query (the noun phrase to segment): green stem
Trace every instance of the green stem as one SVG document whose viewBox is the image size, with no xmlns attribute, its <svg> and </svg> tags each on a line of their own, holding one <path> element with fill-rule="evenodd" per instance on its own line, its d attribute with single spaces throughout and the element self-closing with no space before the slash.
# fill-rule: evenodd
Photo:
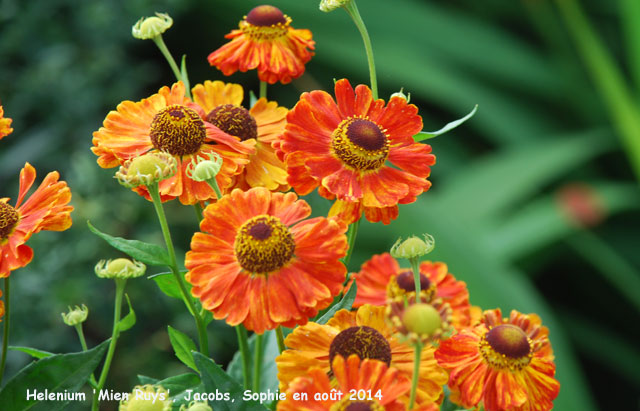
<svg viewBox="0 0 640 411">
<path fill-rule="evenodd" d="M 414 364 L 412 384 L 410 394 L 410 399 L 409 410 L 413 409 L 415 402 L 417 388 L 419 377 L 419 371 L 420 367 L 422 350 L 423 346 L 421 342 L 416 342 L 415 347 L 415 351 Z"/>
<path fill-rule="evenodd" d="M 4 294 L 5 304 L 4 325 L 2 347 L 2 353 L 0 363 L 0 382 L 1 384 L 4 375 L 8 345 L 9 331 L 10 327 L 10 277 L 4 277 Z"/>
<path fill-rule="evenodd" d="M 360 219 L 359 219 L 349 226 L 347 233 L 348 247 L 347 252 L 344 258 L 343 257 L 343 262 L 345 266 L 349 263 L 353 250 L 360 222 Z"/>
<path fill-rule="evenodd" d="M 182 81 L 185 85 L 186 93 L 189 98 L 191 98 L 191 93 L 189 89 L 189 82 L 187 78 L 183 78 L 182 74 L 175 61 L 163 40 L 162 35 L 158 35 L 152 38 L 152 39 L 157 46 L 158 47 L 169 64 L 175 76 L 178 81 Z"/>
<path fill-rule="evenodd" d="M 260 386 L 261 368 L 263 357 L 263 348 L 262 350 L 264 334 L 257 334 L 256 336 L 254 350 L 254 358 L 253 381 L 253 392 L 260 392 Z"/>
<path fill-rule="evenodd" d="M 419 304 L 421 301 L 421 289 L 420 274 L 419 265 L 420 261 L 418 257 L 409 258 L 412 269 L 414 277 L 415 290 L 416 294 L 415 302 Z"/>
<path fill-rule="evenodd" d="M 374 99 L 378 99 L 378 92 L 377 81 L 374 58 L 371 41 L 367 30 L 358 10 L 355 0 L 350 0 L 344 7 L 353 20 L 361 35 L 364 43 L 369 69 L 372 94 Z"/>
<path fill-rule="evenodd" d="M 83 333 L 82 324 L 80 323 L 81 324 L 76 324 L 74 327 L 78 335 L 79 340 L 83 351 L 87 351 L 88 349 L 85 338 Z M 90 376 L 89 384 L 94 388 L 97 388 L 97 383 L 94 376 L 93 372 Z"/>
<path fill-rule="evenodd" d="M 207 182 L 212 189 L 213 189 L 216 194 L 218 200 L 223 197 L 220 189 L 217 183 L 217 181 L 214 176 L 213 178 L 207 180 Z"/>
<path fill-rule="evenodd" d="M 284 341 L 284 337 L 281 325 L 276 328 L 276 334 L 279 351 L 280 355 L 286 348 Z"/>
<path fill-rule="evenodd" d="M 199 202 L 194 204 L 194 208 L 198 222 L 199 223 L 202 221 L 203 217 L 203 209 Z"/>
<path fill-rule="evenodd" d="M 238 342 L 239 350 L 241 354 L 242 361 L 243 379 L 243 386 L 245 390 L 250 388 L 249 382 L 250 366 L 250 362 L 247 332 L 243 325 L 239 324 L 240 325 L 235 326 Z"/>
<path fill-rule="evenodd" d="M 126 279 L 116 278 L 115 280 L 116 288 L 114 308 L 114 317 L 111 340 L 109 346 L 106 358 L 94 393 L 92 407 L 92 411 L 98 411 L 99 397 L 100 392 L 103 388 L 108 374 L 115 350 L 117 341 L 119 334 L 118 325 L 120 320 L 121 312 L 122 298 L 124 294 L 124 290 L 126 283 Z"/>
<path fill-rule="evenodd" d="M 202 318 L 197 312 L 193 301 L 188 292 L 183 276 L 181 275 L 177 266 L 175 251 L 172 241 L 167 222 L 160 197 L 157 182 L 147 187 L 153 203 L 161 228 L 170 259 L 169 266 L 179 287 L 183 300 L 189 311 L 195 319 L 199 339 L 200 351 L 205 356 L 209 357 L 208 348 L 208 339 L 205 326 Z"/>
<path fill-rule="evenodd" d="M 259 96 L 259 98 L 267 98 L 267 82 L 263 81 L 260 81 Z"/>
</svg>

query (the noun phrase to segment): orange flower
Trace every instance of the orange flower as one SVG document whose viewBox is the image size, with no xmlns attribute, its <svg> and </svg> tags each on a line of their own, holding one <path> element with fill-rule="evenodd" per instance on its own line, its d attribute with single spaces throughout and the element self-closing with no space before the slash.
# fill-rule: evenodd
<svg viewBox="0 0 640 411">
<path fill-rule="evenodd" d="M 213 312 L 215 319 L 225 319 L 230 326 L 243 323 L 246 328 L 262 334 L 265 329 L 273 329 L 281 324 L 288 327 L 304 324 L 320 310 L 328 306 L 341 290 L 347 270 L 339 260 L 346 254 L 347 244 L 344 224 L 322 217 L 301 221 L 310 215 L 311 209 L 305 201 L 298 200 L 294 193 L 272 193 L 264 187 L 258 187 L 245 192 L 237 189 L 205 209 L 200 227 L 203 232 L 194 234 L 185 262 L 188 272 L 185 278 L 193 285 L 192 294 L 201 300 L 203 307 Z"/>
<path fill-rule="evenodd" d="M 539 317 L 534 314 L 525 315 L 513 310 L 509 319 L 503 319 L 500 309 L 484 311 L 481 324 L 465 330 L 441 343 L 435 355 L 439 365 L 450 371 L 449 387 L 452 392 L 451 400 L 467 408 L 477 407 L 480 402 L 486 411 L 507 410 L 546 411 L 552 408 L 552 401 L 558 394 L 560 386 L 554 378 L 555 370 L 554 358 L 548 336 L 548 329 L 542 325 Z"/>
<path fill-rule="evenodd" d="M 358 307 L 364 304 L 384 305 L 396 297 L 415 292 L 415 285 L 413 273 L 410 268 L 401 268 L 396 260 L 388 252 L 380 255 L 375 255 L 362 265 L 360 272 L 353 275 L 353 281 L 357 282 L 357 295 L 353 305 Z M 479 313 L 469 304 L 469 294 L 465 282 L 459 281 L 449 272 L 446 263 L 425 261 L 420 264 L 421 290 L 421 295 L 427 302 L 436 297 L 441 298 L 444 303 L 448 303 L 452 310 L 452 325 L 457 329 L 471 325 L 474 319 L 479 319 Z"/>
<path fill-rule="evenodd" d="M 317 367 L 327 374 L 331 369 L 331 361 L 339 355 L 346 357 L 356 353 L 361 359 L 377 359 L 398 370 L 398 375 L 411 380 L 413 373 L 414 347 L 399 341 L 385 321 L 385 308 L 368 305 L 364 305 L 355 312 L 340 309 L 325 326 L 311 322 L 296 329 L 286 337 L 285 344 L 288 348 L 276 359 L 281 390 L 288 389 L 296 377 L 305 376 L 311 368 Z M 422 352 L 416 401 L 419 406 L 427 406 L 439 400 L 443 386 L 447 380 L 447 373 L 437 365 L 434 356 L 435 349 L 427 345 Z M 408 392 L 403 398 L 403 402 L 408 404 L 409 398 Z"/>
<path fill-rule="evenodd" d="M 206 120 L 228 134 L 237 137 L 242 141 L 256 139 L 255 153 L 251 154 L 248 163 L 241 174 L 237 175 L 233 188 L 240 188 L 246 190 L 252 187 L 265 187 L 272 191 L 287 191 L 289 187 L 286 181 L 287 177 L 284 164 L 275 154 L 272 144 L 284 131 L 288 109 L 278 106 L 276 102 L 269 102 L 263 98 L 259 99 L 249 111 L 241 106 L 243 98 L 243 90 L 240 85 L 230 83 L 226 84 L 220 81 L 206 81 L 203 85 L 196 85 L 193 89 L 194 101 L 203 108 L 207 114 Z"/>
<path fill-rule="evenodd" d="M 429 145 L 414 142 L 412 137 L 422 129 L 422 121 L 416 106 L 407 104 L 405 99 L 393 96 L 386 107 L 383 100 L 373 100 L 371 91 L 366 85 L 360 85 L 354 90 L 347 79 L 336 81 L 335 89 L 336 101 L 325 91 L 313 91 L 302 95 L 300 100 L 287 116 L 286 132 L 276 147 L 277 153 L 285 162 L 289 176 L 288 182 L 300 195 L 306 195 L 318 186 L 320 195 L 329 199 L 337 199 L 330 212 L 329 216 L 337 216 L 347 223 L 357 221 L 363 212 L 369 221 L 387 224 L 398 216 L 398 205 L 414 202 L 417 196 L 428 189 L 432 183 L 426 180 L 435 161 Z"/>
<path fill-rule="evenodd" d="M 4 317 L 5 313 L 5 306 L 3 301 L 1 299 L 0 301 L 0 322 L 3 317 Z M 0 290 L 0 297 L 2 296 L 2 292 Z"/>
<path fill-rule="evenodd" d="M 68 204 L 71 199 L 71 193 L 65 181 L 58 181 L 59 173 L 55 171 L 48 173 L 44 180 L 32 195 L 22 203 L 27 193 L 33 184 L 36 176 L 36 170 L 27 162 L 20 174 L 20 183 L 18 197 L 15 207 L 8 204 L 9 198 L 0 198 L 0 278 L 8 277 L 13 270 L 26 266 L 33 258 L 33 250 L 25 244 L 33 234 L 42 230 L 55 231 L 63 231 L 70 227 L 72 223 L 70 216 L 73 207 Z"/>
<path fill-rule="evenodd" d="M 312 58 L 315 43 L 312 39 L 312 33 L 305 29 L 292 29 L 291 24 L 291 18 L 281 12 L 278 8 L 268 5 L 262 5 L 254 8 L 239 22 L 239 29 L 233 30 L 224 37 L 232 40 L 207 56 L 210 65 L 215 66 L 228 76 L 239 70 L 243 72 L 257 68 L 259 80 L 273 84 L 279 81 L 285 84 L 302 75 L 305 69 L 305 64 Z"/>
<path fill-rule="evenodd" d="M 98 156 L 98 164 L 105 169 L 121 165 L 127 160 L 153 150 L 167 151 L 177 159 L 178 170 L 175 175 L 160 182 L 159 189 L 163 202 L 177 197 L 184 205 L 217 198 L 208 183 L 195 181 L 187 176 L 186 169 L 197 156 L 203 157 L 207 154 L 213 152 L 223 158 L 222 168 L 215 178 L 221 190 L 227 189 L 233 183 L 233 176 L 241 172 L 254 150 L 255 140 L 241 141 L 236 137 L 231 136 L 206 121 L 204 110 L 185 96 L 185 88 L 183 82 L 177 82 L 171 88 L 163 87 L 155 94 L 138 102 L 124 101 L 117 106 L 117 110 L 109 113 L 100 129 L 93 133 L 93 146 L 91 150 Z M 140 186 L 133 190 L 149 199 L 146 187 Z"/>
<path fill-rule="evenodd" d="M 277 411 L 303 411 L 342 410 L 355 409 L 359 410 L 402 411 L 406 410 L 406 405 L 399 399 L 407 394 L 410 389 L 410 380 L 393 368 L 389 368 L 384 362 L 370 359 L 361 360 L 355 353 L 346 360 L 340 355 L 335 356 L 331 367 L 337 384 L 333 383 L 322 368 L 312 368 L 303 376 L 296 378 L 290 385 L 286 393 L 286 400 L 278 403 Z M 293 399 L 297 392 L 298 399 Z"/>
<path fill-rule="evenodd" d="M 0 139 L 1 139 L 13 132 L 13 129 L 9 126 L 11 126 L 12 119 L 10 118 L 5 118 L 4 115 L 4 111 L 2 105 L 0 105 Z"/>
</svg>

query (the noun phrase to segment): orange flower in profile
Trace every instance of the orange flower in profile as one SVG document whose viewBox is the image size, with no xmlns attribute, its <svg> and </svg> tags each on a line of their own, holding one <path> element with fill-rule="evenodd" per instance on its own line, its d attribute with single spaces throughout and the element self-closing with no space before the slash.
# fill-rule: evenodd
<svg viewBox="0 0 640 411">
<path fill-rule="evenodd" d="M 3 107 L 4 106 L 0 105 L 0 139 L 1 139 L 13 132 L 13 129 L 9 126 L 11 126 L 12 119 L 4 117 L 4 112 Z"/>
<path fill-rule="evenodd" d="M 195 161 L 197 157 L 203 158 L 213 152 L 223 159 L 222 167 L 216 178 L 219 188 L 224 191 L 233 183 L 233 176 L 241 172 L 255 148 L 255 141 L 251 140 L 243 141 L 222 131 L 205 120 L 204 110 L 185 96 L 185 88 L 183 82 L 177 82 L 171 87 L 162 87 L 158 93 L 138 102 L 126 101 L 119 104 L 116 110 L 109 113 L 100 129 L 93 133 L 93 146 L 91 150 L 99 157 L 97 163 L 105 169 L 123 165 L 125 161 L 154 150 L 169 152 L 175 158 L 178 164 L 176 175 L 159 182 L 159 191 L 163 201 L 178 198 L 182 204 L 191 204 L 216 198 L 215 193 L 207 182 L 192 180 L 186 173 L 189 164 Z M 140 185 L 133 190 L 149 199 L 146 187 Z"/>
<path fill-rule="evenodd" d="M 388 252 L 380 255 L 375 255 L 362 265 L 360 272 L 353 275 L 353 279 L 357 284 L 357 295 L 353 306 L 358 307 L 364 304 L 384 305 L 395 298 L 410 293 L 415 294 L 415 285 L 413 273 L 410 268 L 401 268 L 396 260 Z M 420 264 L 421 298 L 428 302 L 437 297 L 450 306 L 452 310 L 451 324 L 458 329 L 469 326 L 480 317 L 480 310 L 470 305 L 469 300 L 469 294 L 465 282 L 459 281 L 450 273 L 445 263 L 425 261 Z"/>
<path fill-rule="evenodd" d="M 368 358 L 378 360 L 398 370 L 398 375 L 412 380 L 415 353 L 413 347 L 395 337 L 391 328 L 385 320 L 385 307 L 364 305 L 355 312 L 340 310 L 324 325 L 311 322 L 303 326 L 295 328 L 285 339 L 286 350 L 276 358 L 281 391 L 288 388 L 297 377 L 305 376 L 311 368 L 317 367 L 327 374 L 330 370 L 332 362 L 339 354 L 346 358 L 355 353 L 363 360 Z M 429 406 L 438 401 L 442 393 L 442 386 L 447 382 L 447 374 L 437 363 L 434 357 L 435 348 L 427 345 L 422 351 L 416 401 L 419 406 Z M 409 392 L 403 398 L 403 402 L 409 403 Z"/>
<path fill-rule="evenodd" d="M 347 244 L 344 225 L 323 216 L 301 221 L 312 213 L 309 205 L 292 193 L 273 193 L 261 186 L 244 192 L 236 189 L 205 209 L 200 227 L 202 232 L 195 233 L 191 242 L 191 250 L 186 254 L 185 266 L 189 271 L 185 278 L 193 285 L 192 294 L 201 300 L 203 307 L 211 311 L 216 319 L 226 319 L 227 323 L 234 326 L 241 323 L 248 329 L 260 334 L 281 324 L 287 327 L 304 324 L 320 310 L 327 307 L 341 290 L 347 269 L 339 260 L 346 254 Z"/>
<path fill-rule="evenodd" d="M 42 230 L 55 231 L 63 231 L 70 227 L 72 223 L 70 213 L 74 208 L 68 204 L 71 199 L 71 193 L 65 181 L 58 181 L 59 173 L 55 171 L 48 174 L 37 189 L 23 202 L 27 193 L 32 186 L 36 176 L 36 170 L 27 162 L 20 174 L 20 183 L 17 201 L 15 207 L 8 204 L 9 198 L 0 198 L 0 278 L 8 277 L 13 270 L 26 266 L 32 260 L 33 250 L 25 244 L 33 234 Z"/>
<path fill-rule="evenodd" d="M 209 64 L 216 67 L 228 76 L 239 70 L 243 72 L 257 68 L 259 80 L 273 84 L 279 81 L 285 85 L 305 72 L 305 64 L 312 58 L 315 43 L 312 39 L 312 33 L 306 29 L 292 29 L 291 24 L 291 18 L 275 7 L 270 5 L 262 5 L 254 8 L 239 22 L 239 29 L 233 30 L 224 37 L 232 40 L 208 55 Z"/>
<path fill-rule="evenodd" d="M 220 81 L 205 81 L 205 83 L 196 85 L 193 89 L 194 100 L 207 113 L 206 120 L 228 134 L 237 137 L 242 141 L 252 139 L 256 140 L 255 152 L 249 156 L 249 162 L 244 168 L 243 172 L 236 176 L 232 188 L 239 188 L 245 190 L 254 187 L 265 187 L 272 191 L 287 191 L 289 187 L 284 164 L 276 155 L 272 144 L 285 130 L 287 109 L 265 99 L 261 98 L 248 110 L 241 106 L 243 98 L 243 91 L 242 86 L 230 83 L 226 84 Z"/>
<path fill-rule="evenodd" d="M 282 411 L 362 410 L 391 411 L 403 411 L 407 408 L 400 398 L 407 394 L 410 389 L 411 382 L 407 377 L 402 375 L 394 368 L 390 368 L 382 361 L 367 359 L 361 360 L 355 353 L 346 360 L 339 354 L 334 358 L 331 367 L 335 380 L 334 384 L 323 368 L 311 368 L 304 376 L 298 377 L 290 384 L 286 394 L 286 400 L 278 403 L 277 410 Z M 293 397 L 296 392 L 302 398 L 297 400 Z M 323 394 L 327 400 L 322 400 Z"/>
<path fill-rule="evenodd" d="M 432 183 L 426 180 L 435 161 L 429 145 L 416 143 L 412 137 L 422 130 L 422 118 L 417 114 L 418 108 L 400 97 L 392 97 L 386 107 L 383 100 L 373 100 L 371 91 L 366 85 L 360 85 L 354 90 L 347 79 L 336 81 L 335 88 L 336 101 L 325 91 L 314 91 L 302 94 L 300 100 L 288 114 L 286 130 L 275 151 L 285 162 L 289 176 L 288 182 L 300 195 L 306 195 L 317 187 L 320 195 L 329 199 L 337 199 L 330 212 L 329 216 L 337 216 L 349 224 L 359 219 L 363 212 L 369 221 L 387 224 L 398 216 L 398 205 L 414 202 L 417 196 L 428 189 Z"/>
<path fill-rule="evenodd" d="M 449 387 L 452 391 L 451 400 L 467 408 L 475 408 L 481 403 L 486 411 L 508 410 L 547 411 L 553 407 L 552 401 L 558 394 L 560 385 L 554 377 L 555 369 L 554 358 L 548 336 L 548 329 L 541 325 L 541 319 L 535 314 L 526 315 L 513 310 L 509 319 L 503 318 L 500 309 L 484 311 L 481 324 L 469 329 L 464 330 L 441 343 L 435 355 L 439 365 L 450 371 Z"/>
</svg>

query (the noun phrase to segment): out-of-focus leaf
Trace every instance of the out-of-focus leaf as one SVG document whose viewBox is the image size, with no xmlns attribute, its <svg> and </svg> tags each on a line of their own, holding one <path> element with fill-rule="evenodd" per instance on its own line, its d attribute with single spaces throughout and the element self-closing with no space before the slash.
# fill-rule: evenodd
<svg viewBox="0 0 640 411">
<path fill-rule="evenodd" d="M 421 141 L 433 138 L 443 134 L 457 127 L 472 117 L 477 111 L 478 105 L 476 104 L 470 113 L 463 117 L 457 120 L 451 122 L 445 125 L 442 129 L 435 131 L 431 132 L 427 132 L 423 131 L 414 136 L 414 141 Z"/>
<path fill-rule="evenodd" d="M 136 322 L 136 317 L 135 312 L 132 307 L 130 300 L 127 294 L 125 294 L 126 299 L 129 309 L 129 313 L 123 318 L 119 321 L 117 326 L 118 328 L 118 332 L 122 332 L 127 330 L 131 328 Z"/>
<path fill-rule="evenodd" d="M 188 75 L 186 65 L 186 55 L 183 55 L 181 60 L 181 64 L 180 73 L 183 81 L 185 85 L 185 90 L 190 90 L 190 87 Z"/>
<path fill-rule="evenodd" d="M 260 392 L 267 392 L 267 389 L 274 393 L 278 388 L 279 383 L 277 377 L 278 370 L 275 363 L 275 359 L 279 354 L 279 350 L 276 335 L 274 331 L 266 331 L 263 338 L 262 347 L 262 358 L 260 388 Z M 242 369 L 242 359 L 241 354 L 238 350 L 227 368 L 227 373 L 239 383 L 237 384 L 242 384 L 243 380 Z M 252 354 L 252 358 L 256 358 L 255 349 L 256 333 L 248 339 L 249 349 Z M 249 372 L 252 374 L 253 370 L 250 366 Z M 252 375 L 249 375 L 249 381 L 252 381 Z"/>
<path fill-rule="evenodd" d="M 166 295 L 170 297 L 178 299 L 183 299 L 177 281 L 172 273 L 159 273 L 148 277 L 148 279 L 152 279 L 157 285 L 162 292 Z M 182 276 L 187 270 L 179 272 Z"/>
<path fill-rule="evenodd" d="M 37 359 L 41 359 L 44 358 L 49 357 L 56 354 L 45 351 L 29 347 L 13 346 L 8 346 L 8 350 L 20 351 L 32 356 L 33 357 Z"/>
<path fill-rule="evenodd" d="M 332 318 L 335 313 L 341 309 L 345 309 L 350 310 L 352 306 L 356 296 L 357 292 L 357 285 L 355 281 L 353 281 L 351 286 L 347 292 L 343 297 L 338 303 L 334 305 L 319 318 L 315 322 L 319 324 L 324 324 Z"/>
<path fill-rule="evenodd" d="M 129 240 L 119 237 L 114 237 L 102 232 L 96 228 L 87 220 L 87 224 L 91 232 L 103 239 L 114 248 L 148 265 L 158 265 L 165 266 L 169 265 L 169 257 L 167 251 L 163 248 L 157 245 L 151 244 L 136 240 Z"/>
<path fill-rule="evenodd" d="M 186 365 L 196 371 L 198 371 L 194 362 L 191 352 L 197 350 L 196 346 L 192 339 L 182 332 L 175 329 L 168 325 L 168 332 L 171 343 L 177 358 L 181 360 Z"/>
</svg>

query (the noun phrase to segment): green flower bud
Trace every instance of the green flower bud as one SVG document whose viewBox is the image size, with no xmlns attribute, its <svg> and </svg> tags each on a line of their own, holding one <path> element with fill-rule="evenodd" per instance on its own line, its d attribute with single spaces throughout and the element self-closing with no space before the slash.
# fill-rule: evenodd
<svg viewBox="0 0 640 411">
<path fill-rule="evenodd" d="M 129 394 L 127 399 L 121 401 L 119 407 L 119 411 L 170 411 L 172 407 L 172 402 L 169 398 L 170 393 L 161 386 L 145 385 L 134 387 L 133 391 Z"/>
<path fill-rule="evenodd" d="M 173 176 L 177 170 L 177 161 L 171 154 L 164 152 L 152 152 L 127 160 L 120 168 L 115 176 L 121 184 L 129 188 L 133 188 L 142 185 L 148 186 L 152 184 Z"/>
<path fill-rule="evenodd" d="M 196 156 L 194 160 L 188 164 L 186 171 L 187 176 L 193 180 L 201 182 L 213 179 L 220 171 L 223 161 L 219 155 L 213 152 L 211 152 L 202 157 Z"/>
<path fill-rule="evenodd" d="M 319 6 L 320 10 L 324 12 L 330 12 L 338 8 L 343 6 L 351 1 L 352 0 L 322 0 Z"/>
<path fill-rule="evenodd" d="M 151 17 L 141 18 L 132 28 L 132 36 L 139 39 L 151 39 L 164 33 L 167 29 L 171 27 L 173 22 L 172 18 L 167 13 L 159 13 L 155 12 L 156 16 Z"/>
<path fill-rule="evenodd" d="M 135 260 L 131 260 L 122 258 L 111 260 L 100 260 L 95 267 L 95 272 L 98 277 L 116 279 L 114 278 L 124 279 L 135 278 L 143 275 L 146 270 L 145 264 Z"/>
<path fill-rule="evenodd" d="M 184 404 L 180 407 L 179 411 L 212 411 L 212 408 L 207 404 L 207 400 L 203 402 L 191 401 L 188 406 L 184 405 Z"/>
<path fill-rule="evenodd" d="M 403 241 L 399 238 L 392 247 L 390 253 L 395 258 L 403 258 L 410 259 L 423 256 L 431 252 L 435 246 L 435 240 L 430 234 L 424 234 L 424 240 L 414 236 L 410 237 Z"/>
<path fill-rule="evenodd" d="M 402 87 L 401 90 L 398 92 L 393 93 L 390 97 L 390 98 L 397 97 L 403 98 L 408 104 L 410 101 L 410 93 L 407 93 L 407 95 L 404 94 L 403 89 Z"/>
<path fill-rule="evenodd" d="M 425 335 L 430 336 L 441 327 L 442 321 L 439 313 L 432 305 L 423 303 L 418 303 L 410 306 L 406 309 L 402 316 L 402 320 L 403 324 L 409 332 L 413 332 L 419 335 Z"/>
<path fill-rule="evenodd" d="M 83 303 L 82 307 L 77 306 L 73 309 L 69 306 L 69 313 L 61 313 L 63 320 L 66 325 L 73 326 L 80 324 L 85 321 L 88 316 L 88 308 Z"/>
</svg>

